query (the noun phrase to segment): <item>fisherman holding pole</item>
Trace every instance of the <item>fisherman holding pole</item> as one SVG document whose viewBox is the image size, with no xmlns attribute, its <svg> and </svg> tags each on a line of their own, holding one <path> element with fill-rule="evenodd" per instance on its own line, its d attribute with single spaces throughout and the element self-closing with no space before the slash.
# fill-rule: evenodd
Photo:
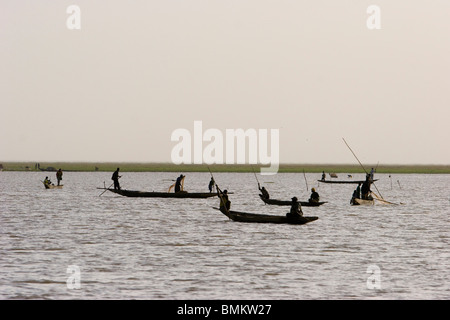
<svg viewBox="0 0 450 320">
<path fill-rule="evenodd" d="M 224 191 L 220 190 L 220 189 L 217 184 L 209 167 L 208 165 L 208 169 L 211 175 L 211 181 L 214 181 L 215 187 L 216 185 L 217 194 L 220 200 L 220 211 L 224 213 L 228 213 L 230 211 L 231 203 L 228 198 L 228 193 L 226 189 Z"/>
<path fill-rule="evenodd" d="M 120 190 L 119 178 L 122 176 L 119 176 L 119 172 L 120 168 L 116 168 L 118 169 L 113 173 L 111 180 L 112 178 L 114 185 L 114 190 Z"/>
</svg>

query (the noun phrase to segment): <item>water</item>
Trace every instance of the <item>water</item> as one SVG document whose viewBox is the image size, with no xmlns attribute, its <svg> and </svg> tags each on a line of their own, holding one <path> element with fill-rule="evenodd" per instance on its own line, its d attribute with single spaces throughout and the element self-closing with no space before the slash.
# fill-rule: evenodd
<svg viewBox="0 0 450 320">
<path fill-rule="evenodd" d="M 231 221 L 211 206 L 218 206 L 218 199 L 182 199 L 126 198 L 107 192 L 102 195 L 98 187 L 109 186 L 111 173 L 84 173 L 64 172 L 63 190 L 45 190 L 41 182 L 46 174 L 34 172 L 0 172 L 0 299 L 7 299 L 248 299 L 450 299 L 449 210 L 450 175 L 376 175 L 376 187 L 385 199 L 403 205 L 350 206 L 349 201 L 355 185 L 327 185 L 318 183 L 321 174 L 306 174 L 309 188 L 315 187 L 326 204 L 319 207 L 303 207 L 304 215 L 319 216 L 318 220 L 302 226 L 240 223 Z M 289 208 L 265 205 L 258 197 L 256 180 L 252 173 L 214 173 L 215 178 L 221 188 L 235 193 L 230 198 L 234 210 L 284 215 Z M 257 177 L 275 199 L 288 199 L 294 195 L 305 201 L 309 196 L 303 174 L 285 174 Z M 125 173 L 121 180 L 122 188 L 151 191 L 166 191 L 178 173 Z M 186 173 L 185 189 L 192 192 L 206 192 L 210 173 Z M 48 173 L 55 181 L 54 173 Z M 79 282 L 71 281 L 79 276 Z M 339 179 L 347 176 L 341 173 Z"/>
</svg>

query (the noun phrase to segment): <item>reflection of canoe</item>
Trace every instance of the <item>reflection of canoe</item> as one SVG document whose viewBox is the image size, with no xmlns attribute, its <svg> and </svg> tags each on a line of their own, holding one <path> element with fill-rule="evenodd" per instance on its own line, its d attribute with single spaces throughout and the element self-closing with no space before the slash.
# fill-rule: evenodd
<svg viewBox="0 0 450 320">
<path fill-rule="evenodd" d="M 361 183 L 361 184 L 365 182 L 365 180 L 335 180 L 337 181 L 329 180 L 316 180 L 323 183 L 336 184 L 357 184 Z M 373 182 L 378 180 L 379 179 L 374 179 Z"/>
<path fill-rule="evenodd" d="M 45 187 L 45 189 L 62 189 L 63 187 L 63 185 L 58 185 L 60 186 L 51 184 L 45 184 L 43 181 L 43 183 Z"/>
<path fill-rule="evenodd" d="M 122 190 L 106 189 L 112 192 L 123 196 L 130 197 L 148 197 L 171 198 L 207 198 L 217 196 L 217 193 L 189 193 L 185 191 L 175 193 L 163 192 L 151 192 L 139 191 L 120 189 Z M 105 190 L 105 188 L 97 188 L 101 189 Z"/>
<path fill-rule="evenodd" d="M 234 221 L 240 222 L 255 223 L 265 223 L 288 224 L 304 224 L 318 219 L 318 217 L 311 216 L 309 217 L 301 217 L 294 219 L 289 219 L 285 216 L 277 215 L 269 215 L 232 211 L 226 212 L 224 209 L 223 211 L 215 207 L 214 209 L 219 210 L 230 219 Z"/>
<path fill-rule="evenodd" d="M 372 198 L 372 200 L 367 200 L 356 198 L 352 198 L 351 204 L 354 205 L 374 205 L 374 201 L 375 202 Z"/>
<path fill-rule="evenodd" d="M 292 205 L 292 201 L 286 200 L 267 199 L 259 195 L 262 201 L 266 203 L 266 204 L 282 206 L 288 206 Z M 298 202 L 302 205 L 300 206 L 319 206 L 327 202 L 314 202 L 304 201 L 300 201 Z"/>
</svg>

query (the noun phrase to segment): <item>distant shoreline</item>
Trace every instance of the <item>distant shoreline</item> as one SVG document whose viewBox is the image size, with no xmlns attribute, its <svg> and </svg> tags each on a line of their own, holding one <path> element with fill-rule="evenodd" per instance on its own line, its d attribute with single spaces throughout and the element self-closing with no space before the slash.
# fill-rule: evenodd
<svg viewBox="0 0 450 320">
<path fill-rule="evenodd" d="M 31 162 L 0 162 L 2 171 L 19 171 L 42 172 L 57 171 L 60 167 L 63 171 L 86 172 L 114 172 L 118 166 L 122 172 L 208 172 L 208 167 L 214 172 L 252 172 L 259 173 L 261 167 L 269 167 L 265 165 L 251 165 L 247 164 L 241 165 L 221 165 L 193 164 L 189 165 L 185 164 L 177 165 L 170 163 L 141 163 L 117 162 L 113 163 L 95 162 L 43 162 L 39 163 L 40 169 L 36 168 L 37 163 Z M 360 165 L 348 164 L 280 164 L 278 173 L 301 173 L 305 172 L 312 173 L 345 173 L 365 173 Z M 363 166 L 368 172 L 372 167 L 376 168 L 376 173 L 414 173 L 437 174 L 446 174 L 450 173 L 450 165 L 384 165 L 368 164 Z M 42 170 L 49 168 L 49 171 Z"/>
</svg>

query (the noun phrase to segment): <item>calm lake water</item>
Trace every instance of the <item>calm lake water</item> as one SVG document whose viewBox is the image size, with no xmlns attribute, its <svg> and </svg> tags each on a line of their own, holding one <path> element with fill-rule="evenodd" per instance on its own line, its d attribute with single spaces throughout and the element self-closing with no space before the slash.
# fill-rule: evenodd
<svg viewBox="0 0 450 320">
<path fill-rule="evenodd" d="M 399 175 L 376 174 L 376 187 L 384 198 L 399 205 L 350 206 L 349 202 L 355 185 L 336 185 L 318 184 L 319 174 L 306 173 L 308 188 L 315 187 L 326 204 L 319 207 L 303 207 L 304 216 L 319 216 L 318 220 L 305 225 L 252 224 L 233 222 L 212 207 L 219 204 L 218 198 L 197 199 L 126 198 L 109 192 L 103 193 L 97 187 L 110 186 L 112 173 L 86 173 L 64 172 L 64 189 L 46 190 L 41 182 L 46 173 L 30 172 L 0 172 L 0 299 L 7 299 L 223 299 L 272 299 L 276 300 L 319 299 L 450 299 L 450 264 L 449 233 L 450 175 L 403 174 Z M 265 205 L 259 198 L 254 173 L 214 173 L 215 178 L 220 187 L 234 193 L 230 198 L 233 210 L 284 215 L 289 208 Z M 303 174 L 283 174 L 257 177 L 268 190 L 272 198 L 289 200 L 293 195 L 304 201 L 310 196 Z M 166 191 L 180 173 L 125 173 L 121 180 L 122 188 L 151 191 Z M 187 173 L 184 185 L 186 191 L 206 192 L 210 173 Z M 347 179 L 347 174 L 340 174 L 338 179 Z M 362 179 L 363 175 L 354 175 L 354 179 Z M 56 173 L 48 173 L 53 181 Z"/>
</svg>

